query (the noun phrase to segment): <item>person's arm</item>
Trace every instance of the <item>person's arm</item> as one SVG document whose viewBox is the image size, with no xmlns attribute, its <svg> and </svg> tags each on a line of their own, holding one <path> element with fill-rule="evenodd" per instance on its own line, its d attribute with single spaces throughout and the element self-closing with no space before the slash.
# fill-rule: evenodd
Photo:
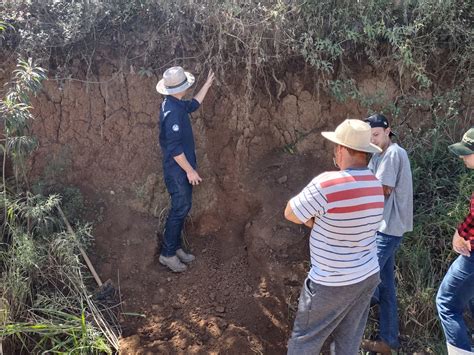
<svg viewBox="0 0 474 355">
<path fill-rule="evenodd" d="M 382 185 L 383 189 L 383 192 L 384 196 L 388 198 L 392 192 L 393 191 L 393 187 L 388 186 L 386 185 Z"/>
<path fill-rule="evenodd" d="M 471 249 L 471 245 L 470 241 L 459 235 L 458 230 L 456 230 L 453 236 L 453 250 L 458 253 L 465 256 L 469 257 L 470 255 Z"/>
<path fill-rule="evenodd" d="M 286 219 L 296 224 L 303 224 L 310 228 L 312 228 L 315 222 L 314 216 L 305 222 L 300 221 L 298 217 L 294 213 L 290 204 L 290 202 L 288 202 L 285 209 L 284 215 Z"/>
<path fill-rule="evenodd" d="M 471 198 L 470 209 L 468 214 L 465 218 L 463 222 L 459 224 L 458 229 L 457 227 L 457 232 L 460 237 L 465 239 L 468 240 L 470 236 L 474 235 L 473 234 L 472 232 L 474 229 L 474 194 L 472 194 Z"/>
<path fill-rule="evenodd" d="M 289 201 L 288 200 L 284 213 L 284 215 L 287 220 L 296 224 L 303 224 L 303 222 L 299 220 L 299 219 L 294 213 L 292 209 Z"/>
<path fill-rule="evenodd" d="M 318 178 L 316 178 L 308 184 L 299 194 L 294 197 L 287 203 L 284 214 L 286 219 L 296 224 L 305 224 L 307 227 L 312 228 L 315 222 L 315 218 L 325 213 L 325 209 L 327 204 L 327 199 L 320 193 L 319 184 L 317 181 Z"/>
<path fill-rule="evenodd" d="M 166 133 L 167 141 L 167 148 L 170 154 L 179 166 L 186 172 L 188 180 L 191 185 L 198 185 L 202 180 L 198 174 L 190 164 L 187 159 L 184 152 L 182 136 L 181 125 L 181 120 L 179 116 L 176 112 L 169 112 L 167 118 L 165 115 L 165 121 L 163 127 Z"/>
<path fill-rule="evenodd" d="M 194 97 L 194 99 L 198 101 L 200 105 L 203 101 L 205 97 L 215 78 L 215 76 L 212 70 L 210 70 L 206 81 L 200 90 Z"/>
<path fill-rule="evenodd" d="M 385 198 L 389 197 L 395 187 L 397 178 L 398 171 L 400 167 L 400 159 L 395 151 L 387 151 L 383 157 L 374 175 L 381 181 Z"/>
<path fill-rule="evenodd" d="M 182 153 L 178 155 L 173 157 L 177 164 L 186 172 L 188 180 L 191 185 L 198 185 L 201 181 L 202 183 L 202 179 L 197 172 L 190 164 L 187 159 L 184 153 Z"/>
<path fill-rule="evenodd" d="M 466 256 L 470 256 L 471 248 L 471 242 L 468 238 L 471 236 L 474 229 L 474 194 L 472 194 L 471 199 L 470 210 L 468 214 L 462 223 L 460 223 L 453 237 L 453 249 L 458 253 Z"/>
</svg>

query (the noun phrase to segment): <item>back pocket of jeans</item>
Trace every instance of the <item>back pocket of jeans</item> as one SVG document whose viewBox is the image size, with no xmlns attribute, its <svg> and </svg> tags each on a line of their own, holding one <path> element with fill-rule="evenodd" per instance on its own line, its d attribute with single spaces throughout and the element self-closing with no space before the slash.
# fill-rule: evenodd
<svg viewBox="0 0 474 355">
<path fill-rule="evenodd" d="M 312 282 L 309 278 L 309 277 L 305 279 L 304 284 L 304 288 L 307 293 L 312 297 L 316 296 L 315 295 L 315 293 L 312 289 L 311 291 L 311 282 Z"/>
</svg>

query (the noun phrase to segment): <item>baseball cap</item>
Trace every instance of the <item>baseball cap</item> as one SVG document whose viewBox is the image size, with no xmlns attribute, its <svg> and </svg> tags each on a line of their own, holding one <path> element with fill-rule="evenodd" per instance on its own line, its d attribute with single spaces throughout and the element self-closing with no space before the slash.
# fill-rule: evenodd
<svg viewBox="0 0 474 355">
<path fill-rule="evenodd" d="M 366 122 L 371 126 L 371 128 L 381 127 L 385 129 L 390 127 L 389 121 L 387 119 L 384 115 L 380 114 L 375 114 L 363 120 Z M 396 134 L 392 131 L 390 131 L 389 137 L 396 136 Z"/>
<path fill-rule="evenodd" d="M 451 145 L 448 147 L 450 151 L 458 156 L 464 156 L 474 154 L 474 127 L 471 127 L 463 136 L 462 141 Z"/>
</svg>

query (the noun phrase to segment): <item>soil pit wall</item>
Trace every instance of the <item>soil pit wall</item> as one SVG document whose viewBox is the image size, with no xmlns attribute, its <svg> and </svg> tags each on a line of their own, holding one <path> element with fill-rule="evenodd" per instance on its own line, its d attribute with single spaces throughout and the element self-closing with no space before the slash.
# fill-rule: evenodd
<svg viewBox="0 0 474 355">
<path fill-rule="evenodd" d="M 307 231 L 284 221 L 282 214 L 286 201 L 322 170 L 332 169 L 332 146 L 322 139 L 320 131 L 334 129 L 344 118 L 363 118 L 367 111 L 353 102 L 340 103 L 316 89 L 307 72 L 285 72 L 280 79 L 279 87 L 271 88 L 270 92 L 279 92 L 278 99 L 257 88 L 250 100 L 243 85 L 237 81 L 230 85 L 223 85 L 224 78 L 218 78 L 201 107 L 192 117 L 200 174 L 204 181 L 194 191 L 192 215 L 186 227 L 186 241 L 199 259 L 184 275 L 173 275 L 157 264 L 155 246 L 169 201 L 162 177 L 161 158 L 157 140 L 158 134 L 157 117 L 162 97 L 154 90 L 159 76 L 138 75 L 133 69 L 123 70 L 112 62 L 98 65 L 92 73 L 78 61 L 73 79 L 49 80 L 33 103 L 35 118 L 32 130 L 41 143 L 31 163 L 31 172 L 39 185 L 59 184 L 79 188 L 89 205 L 88 216 L 95 221 L 95 245 L 91 253 L 103 279 L 111 278 L 121 287 L 124 311 L 143 314 L 144 318 L 128 316 L 123 319 L 124 335 L 123 353 L 223 352 L 228 353 L 283 353 L 292 323 L 293 311 L 308 264 Z M 388 75 L 376 75 L 369 66 L 360 68 L 360 90 L 369 95 L 381 92 L 388 101 L 397 96 L 397 85 Z M 203 82 L 199 79 L 194 88 L 199 89 Z"/>
</svg>

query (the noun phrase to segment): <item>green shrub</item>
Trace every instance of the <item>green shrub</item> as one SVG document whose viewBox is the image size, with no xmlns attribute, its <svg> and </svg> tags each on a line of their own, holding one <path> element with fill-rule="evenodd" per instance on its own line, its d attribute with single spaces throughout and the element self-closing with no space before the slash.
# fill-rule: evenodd
<svg viewBox="0 0 474 355">
<path fill-rule="evenodd" d="M 111 353 L 119 348 L 116 332 L 104 319 L 102 312 L 91 298 L 85 284 L 86 273 L 80 260 L 78 247 L 88 240 L 88 226 L 77 227 L 77 236 L 64 232 L 65 228 L 57 213 L 61 198 L 57 195 L 32 194 L 28 188 L 28 181 L 25 170 L 25 163 L 34 148 L 34 140 L 29 134 L 31 116 L 28 96 L 38 91 L 45 76 L 44 70 L 36 66 L 32 60 L 19 60 L 12 83 L 0 105 L 1 118 L 5 123 L 2 140 L 3 164 L 1 187 L 0 217 L 2 236 L 0 243 L 0 339 L 7 353 L 61 353 L 88 354 Z M 64 189 L 65 195 L 70 199 L 65 206 L 71 215 L 77 213 L 77 208 L 82 205 L 82 195 L 71 189 Z M 8 158 L 14 162 L 14 179 L 9 179 L 6 175 L 5 165 Z"/>
</svg>

